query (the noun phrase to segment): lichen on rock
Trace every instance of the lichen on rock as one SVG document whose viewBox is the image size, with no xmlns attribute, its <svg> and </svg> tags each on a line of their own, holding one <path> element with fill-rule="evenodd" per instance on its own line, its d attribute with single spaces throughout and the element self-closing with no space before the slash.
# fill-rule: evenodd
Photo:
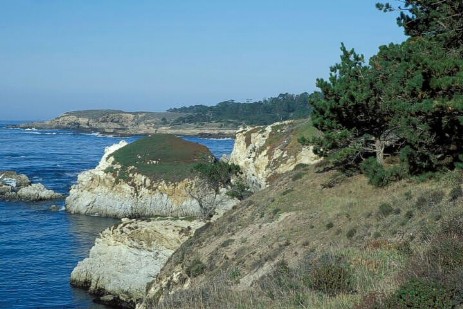
<svg viewBox="0 0 463 309">
<path fill-rule="evenodd" d="M 276 175 L 285 173 L 292 170 L 299 164 L 312 164 L 317 162 L 321 159 L 314 154 L 311 147 L 301 145 L 297 140 L 297 130 L 304 131 L 306 127 L 312 125 L 306 121 L 287 121 L 275 123 L 268 126 L 243 128 L 237 132 L 233 151 L 231 155 L 230 162 L 240 166 L 248 185 L 252 190 L 257 191 L 266 187 L 270 178 Z"/>
</svg>

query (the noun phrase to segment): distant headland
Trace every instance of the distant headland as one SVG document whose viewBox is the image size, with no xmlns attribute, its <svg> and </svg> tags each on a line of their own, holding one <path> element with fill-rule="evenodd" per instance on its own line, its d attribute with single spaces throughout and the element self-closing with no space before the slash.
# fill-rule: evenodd
<svg viewBox="0 0 463 309">
<path fill-rule="evenodd" d="M 305 118 L 309 116 L 312 109 L 309 103 L 309 94 L 305 93 L 297 95 L 285 93 L 275 97 L 251 103 L 236 102 L 232 100 L 221 102 L 213 106 L 197 105 L 170 109 L 165 112 L 130 112 L 109 109 L 99 110 L 87 110 L 67 112 L 49 121 L 20 124 L 18 127 L 25 128 L 48 129 L 62 129 L 83 132 L 97 132 L 102 134 L 121 135 L 146 135 L 156 133 L 167 133 L 181 135 L 203 135 L 209 137 L 227 137 L 234 136 L 237 129 L 244 125 L 268 125 L 277 121 Z"/>
</svg>

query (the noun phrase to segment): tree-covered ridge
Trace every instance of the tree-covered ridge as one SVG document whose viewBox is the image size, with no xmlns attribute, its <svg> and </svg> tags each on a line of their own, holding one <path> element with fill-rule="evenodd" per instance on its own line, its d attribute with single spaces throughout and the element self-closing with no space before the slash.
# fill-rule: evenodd
<svg viewBox="0 0 463 309">
<path fill-rule="evenodd" d="M 220 122 L 231 122 L 239 124 L 244 123 L 250 125 L 265 125 L 284 120 L 305 118 L 309 116 L 312 110 L 309 101 L 310 94 L 304 93 L 297 95 L 286 93 L 275 97 L 252 103 L 246 103 L 236 102 L 232 100 L 221 102 L 214 106 L 197 105 L 186 107 L 168 109 L 168 112 L 183 113 L 187 113 L 191 115 L 181 117 L 172 122 L 172 124 L 207 122 L 215 121 Z"/>
<path fill-rule="evenodd" d="M 314 125 L 324 133 L 323 138 L 301 139 L 303 143 L 315 144 L 315 152 L 327 157 L 336 165 L 344 168 L 361 167 L 374 178 L 379 175 L 383 178 L 400 177 L 445 169 L 452 169 L 463 165 L 463 43 L 460 36 L 454 34 L 461 33 L 462 1 L 418 1 L 405 1 L 405 8 L 400 8 L 399 23 L 410 37 L 404 43 L 381 46 L 378 53 L 367 62 L 362 56 L 342 45 L 341 62 L 333 66 L 328 80 L 316 80 L 322 94 L 311 96 Z M 386 11 L 394 11 L 391 4 L 378 4 L 379 8 Z M 387 158 L 391 159 L 392 164 L 384 163 Z M 387 183 L 380 179 L 377 184 Z"/>
</svg>

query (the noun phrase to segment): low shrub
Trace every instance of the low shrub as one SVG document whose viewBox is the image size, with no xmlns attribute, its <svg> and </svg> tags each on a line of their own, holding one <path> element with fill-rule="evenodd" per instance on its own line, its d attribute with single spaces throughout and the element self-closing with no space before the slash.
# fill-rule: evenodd
<svg viewBox="0 0 463 309">
<path fill-rule="evenodd" d="M 439 308 L 443 309 L 448 308 L 454 308 L 455 305 L 452 299 L 452 293 L 448 290 L 440 283 L 419 278 L 412 278 L 401 285 L 397 291 L 385 300 L 383 308 L 414 308 L 418 309 L 429 308 Z"/>
<path fill-rule="evenodd" d="M 453 202 L 457 200 L 458 199 L 463 196 L 463 191 L 460 185 L 456 185 L 458 186 L 453 187 L 449 193 L 449 201 Z"/>
<path fill-rule="evenodd" d="M 394 212 L 394 210 L 392 206 L 390 204 L 386 203 L 383 203 L 379 205 L 379 209 L 378 212 L 381 216 L 386 217 L 390 215 L 390 214 Z"/>
<path fill-rule="evenodd" d="M 353 292 L 353 280 L 350 268 L 347 262 L 341 257 L 330 255 L 324 255 L 312 267 L 309 280 L 309 285 L 311 289 L 322 292 L 328 295 L 333 296 L 343 293 L 349 293 Z"/>
<path fill-rule="evenodd" d="M 296 181 L 302 179 L 305 174 L 304 172 L 297 172 L 299 173 L 294 174 L 291 179 L 293 180 L 291 181 Z"/>
<path fill-rule="evenodd" d="M 327 231 L 328 230 L 334 227 L 334 223 L 332 222 L 328 222 L 325 227 L 326 227 Z"/>
<path fill-rule="evenodd" d="M 364 174 L 368 177 L 369 183 L 377 187 L 383 187 L 389 184 L 390 182 L 398 180 L 405 176 L 403 169 L 399 166 L 389 167 L 391 168 L 385 168 L 382 164 L 378 163 L 376 159 L 372 157 L 367 159 L 361 163 L 361 169 Z"/>
<path fill-rule="evenodd" d="M 424 210 L 431 208 L 439 204 L 444 199 L 445 195 L 444 191 L 440 190 L 432 190 L 424 193 L 417 199 L 416 204 L 415 203 L 416 208 Z"/>
<path fill-rule="evenodd" d="M 191 278 L 196 277 L 204 273 L 206 266 L 199 258 L 195 258 L 190 262 L 185 271 L 186 271 L 186 274 Z"/>
<path fill-rule="evenodd" d="M 352 228 L 346 233 L 346 237 L 349 239 L 353 238 L 357 232 L 356 228 Z"/>
</svg>

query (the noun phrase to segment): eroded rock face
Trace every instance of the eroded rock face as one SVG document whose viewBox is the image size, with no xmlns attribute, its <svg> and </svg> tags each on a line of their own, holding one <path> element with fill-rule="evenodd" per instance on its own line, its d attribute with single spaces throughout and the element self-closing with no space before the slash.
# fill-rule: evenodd
<svg viewBox="0 0 463 309">
<path fill-rule="evenodd" d="M 131 181 L 121 181 L 108 171 L 109 166 L 114 169 L 119 168 L 110 155 L 115 151 L 125 146 L 127 142 L 120 143 L 107 148 L 104 155 L 99 164 L 95 169 L 83 172 L 79 175 L 77 184 L 72 187 L 69 195 L 66 199 L 66 210 L 72 213 L 76 213 L 121 218 L 127 217 L 131 218 L 159 216 L 199 216 L 201 212 L 197 197 L 197 192 L 209 203 L 215 203 L 217 210 L 230 208 L 235 202 L 224 193 L 216 194 L 201 187 L 196 179 L 186 179 L 176 182 L 166 182 L 162 180 L 154 181 L 143 175 L 135 173 L 129 175 Z"/>
<path fill-rule="evenodd" d="M 78 263 L 71 275 L 71 283 L 75 286 L 87 289 L 92 293 L 102 296 L 102 301 L 109 298 L 112 303 L 123 304 L 130 307 L 135 306 L 135 303 L 143 298 L 147 284 L 154 279 L 167 260 L 178 247 L 193 234 L 196 229 L 200 227 L 205 223 L 196 220 L 192 221 L 165 219 L 142 220 L 123 219 L 121 223 L 103 231 L 96 241 L 90 252 L 89 257 Z"/>
<path fill-rule="evenodd" d="M 284 173 L 293 170 L 297 164 L 313 164 L 320 160 L 313 152 L 311 147 L 300 145 L 292 133 L 294 121 L 287 121 L 277 123 L 264 127 L 243 128 L 237 132 L 233 151 L 229 162 L 239 165 L 246 178 L 247 181 L 252 190 L 257 191 L 266 187 L 270 178 L 275 175 Z"/>
<path fill-rule="evenodd" d="M 30 180 L 27 176 L 23 174 L 19 174 L 13 171 L 4 171 L 0 173 L 0 199 L 9 200 L 18 200 L 31 202 L 47 200 L 58 199 L 63 197 L 62 195 L 46 188 L 43 184 L 37 183 L 32 185 Z"/>
</svg>

